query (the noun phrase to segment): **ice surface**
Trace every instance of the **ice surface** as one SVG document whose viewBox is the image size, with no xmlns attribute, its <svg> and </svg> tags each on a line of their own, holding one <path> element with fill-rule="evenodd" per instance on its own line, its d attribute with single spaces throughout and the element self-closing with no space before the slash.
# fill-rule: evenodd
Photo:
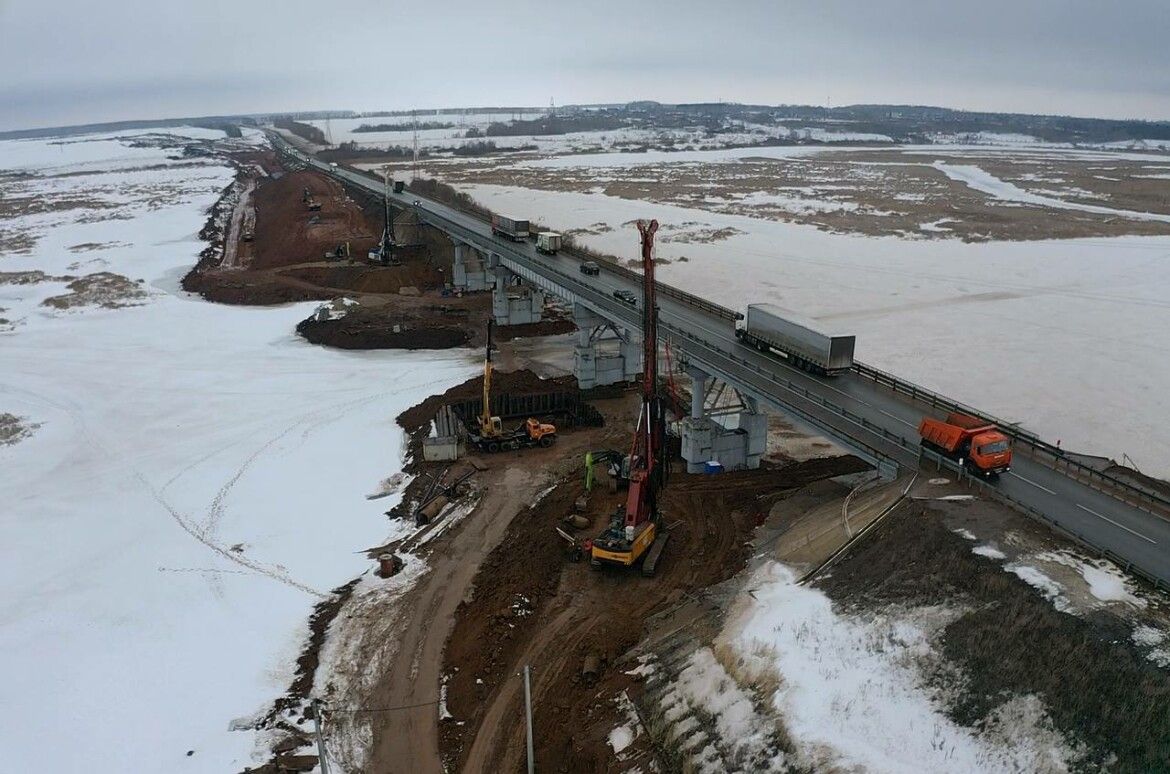
<svg viewBox="0 0 1170 774">
<path fill-rule="evenodd" d="M 1119 209 L 1068 201 L 1052 196 L 1047 196 L 1027 191 L 1011 183 L 1000 179 L 974 165 L 955 165 L 936 161 L 933 165 L 953 180 L 964 183 L 973 189 L 989 195 L 1000 200 L 1030 204 L 1060 209 L 1074 210 L 1140 220 L 1170 222 L 1170 215 Z M 1064 192 L 1073 195 L 1077 195 L 1076 189 Z"/>
<path fill-rule="evenodd" d="M 1162 259 L 1170 253 L 1170 237 L 1138 237 L 965 244 L 956 240 L 918 240 L 826 233 L 814 227 L 597 195 L 478 185 L 461 187 L 485 205 L 503 211 L 521 212 L 561 230 L 608 224 L 614 230 L 576 237 L 589 247 L 630 259 L 637 255 L 637 231 L 622 225 L 638 218 L 656 218 L 663 223 L 697 222 L 713 228 L 732 227 L 740 232 L 714 244 L 665 242 L 656 245 L 657 256 L 673 261 L 658 268 L 662 280 L 736 309 L 750 302 L 772 302 L 824 321 L 840 321 L 858 329 L 857 358 L 1023 426 L 1069 449 L 1119 458 L 1126 452 L 1145 473 L 1170 478 L 1170 432 L 1165 424 L 1147 418 L 1170 415 L 1170 338 L 1170 278 Z M 705 154 L 721 158 L 731 151 Z"/>
<path fill-rule="evenodd" d="M 366 500 L 364 494 L 401 468 L 402 433 L 393 420 L 401 410 L 473 373 L 459 353 L 344 353 L 311 346 L 296 337 L 292 327 L 312 310 L 311 303 L 264 309 L 217 306 L 176 291 L 177 278 L 196 261 L 205 211 L 233 175 L 229 168 L 211 162 L 169 169 L 169 192 L 161 203 L 127 201 L 133 219 L 81 222 L 85 210 L 56 215 L 31 254 L 5 256 L 4 269 L 62 272 L 68 262 L 100 256 L 114 272 L 145 279 L 151 294 L 143 307 L 59 313 L 37 305 L 60 285 L 0 286 L 7 315 L 21 319 L 13 332 L 0 335 L 0 408 L 42 424 L 35 436 L 0 450 L 1 523 L 5 537 L 0 552 L 0 677 L 9 706 L 21 708 L 4 723 L 7 771 L 226 772 L 253 765 L 254 733 L 228 730 L 232 720 L 253 718 L 287 689 L 312 607 L 333 589 L 371 566 L 360 550 L 383 542 L 396 528 L 381 515 L 397 499 Z M 168 150 L 128 148 L 116 140 L 0 142 L 0 156 L 6 167 L 124 169 L 129 165 L 167 163 Z M 158 171 L 122 173 L 118 181 L 161 183 Z M 67 247 L 89 242 L 114 245 L 79 257 Z"/>
</svg>

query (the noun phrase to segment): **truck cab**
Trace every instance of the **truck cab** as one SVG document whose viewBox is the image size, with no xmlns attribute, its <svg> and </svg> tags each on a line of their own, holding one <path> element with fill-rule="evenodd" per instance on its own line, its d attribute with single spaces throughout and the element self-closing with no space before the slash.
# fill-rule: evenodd
<svg viewBox="0 0 1170 774">
<path fill-rule="evenodd" d="M 970 439 L 968 456 L 972 465 L 981 471 L 996 473 L 1009 471 L 1012 454 L 1010 440 L 1006 435 L 996 429 L 975 434 Z"/>
</svg>

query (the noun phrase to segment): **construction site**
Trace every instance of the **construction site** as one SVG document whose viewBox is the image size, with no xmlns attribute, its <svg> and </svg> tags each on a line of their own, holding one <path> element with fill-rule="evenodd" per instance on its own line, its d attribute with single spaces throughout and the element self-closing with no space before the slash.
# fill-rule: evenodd
<svg viewBox="0 0 1170 774">
<path fill-rule="evenodd" d="M 969 611 L 943 624 L 946 647 L 975 681 L 961 692 L 947 691 L 951 715 L 965 725 L 998 722 L 999 705 L 977 702 L 976 685 L 1001 691 L 1042 690 L 1075 706 L 1052 720 L 1067 733 L 1082 713 L 1100 712 L 1110 696 L 1033 685 L 1027 630 L 1037 627 L 1069 640 L 1068 659 L 1114 659 L 1117 679 L 1140 680 L 1153 695 L 1170 694 L 1170 682 L 1134 648 L 1107 639 L 1119 624 L 1105 611 L 1073 626 L 1020 579 L 971 556 L 965 537 L 994 523 L 996 535 L 1061 551 L 1072 545 L 1005 507 L 976 499 L 962 480 L 944 471 L 881 477 L 874 466 L 776 415 L 768 416 L 764 446 L 749 460 L 695 467 L 682 457 L 680 427 L 694 405 L 712 411 L 742 401 L 734 389 L 696 382 L 659 334 L 653 247 L 657 221 L 639 223 L 639 240 L 624 258 L 638 267 L 641 367 L 631 378 L 583 390 L 571 371 L 577 327 L 567 309 L 549 298 L 538 323 L 496 325 L 490 288 L 475 292 L 452 284 L 453 243 L 414 217 L 318 172 L 262 152 L 239 160 L 239 176 L 204 229 L 212 243 L 183 285 L 215 302 L 270 305 L 303 299 L 324 302 L 296 330 L 311 343 L 342 349 L 462 347 L 482 374 L 425 401 L 397 417 L 407 439 L 405 477 L 386 481 L 377 497 L 400 496 L 385 517 L 411 525 L 408 537 L 365 549 L 372 571 L 318 606 L 296 678 L 265 720 L 276 738 L 265 772 L 308 770 L 319 764 L 308 729 L 316 719 L 326 728 L 331 766 L 346 771 L 522 771 L 534 760 L 537 770 L 566 772 L 820 770 L 818 760 L 801 751 L 769 697 L 781 676 L 753 669 L 725 640 L 760 569 L 779 563 L 854 611 L 970 598 Z M 974 453 L 1002 442 L 995 428 L 957 416 L 921 430 L 939 456 L 965 448 L 972 473 L 1006 470 L 1003 459 Z M 1105 760 L 1127 729 L 1102 726 L 1082 736 L 1084 761 Z M 1020 668 L 1001 676 L 970 643 L 1001 636 Z M 718 699 L 729 689 L 754 727 L 751 745 L 735 739 Z M 696 693 L 681 695 L 703 658 L 722 676 Z M 1156 750 L 1133 741 L 1126 760 L 1150 761 Z M 985 607 L 1007 609 L 1014 617 L 974 621 Z M 893 542 L 908 559 L 879 571 Z M 982 578 L 975 595 L 963 579 Z"/>
</svg>

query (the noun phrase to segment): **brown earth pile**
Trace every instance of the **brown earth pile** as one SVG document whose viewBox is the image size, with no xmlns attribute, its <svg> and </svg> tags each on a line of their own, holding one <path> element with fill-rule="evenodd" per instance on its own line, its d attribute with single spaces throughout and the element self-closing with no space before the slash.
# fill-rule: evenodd
<svg viewBox="0 0 1170 774">
<path fill-rule="evenodd" d="M 448 675 L 448 707 L 455 720 L 441 726 L 443 758 L 451 770 L 511 771 L 518 767 L 523 743 L 517 672 L 527 662 L 533 666 L 536 757 L 552 770 L 567 772 L 609 771 L 616 763 L 604 739 L 621 721 L 612 700 L 635 681 L 614 665 L 643 638 L 646 618 L 688 594 L 727 579 L 740 570 L 751 552 L 747 541 L 771 496 L 818 479 L 866 469 L 864 462 L 848 456 L 708 477 L 675 474 L 665 490 L 661 506 L 671 538 L 654 579 L 643 578 L 636 568 L 591 568 L 588 562 L 569 563 L 568 547 L 555 531 L 583 491 L 583 471 L 571 475 L 544 499 L 515 518 L 499 547 L 488 557 L 475 579 L 475 596 L 461 605 L 445 656 L 444 673 Z M 579 537 L 598 533 L 626 493 L 594 488 L 585 514 L 591 524 Z M 601 666 L 596 686 L 581 673 L 587 657 Z"/>
</svg>

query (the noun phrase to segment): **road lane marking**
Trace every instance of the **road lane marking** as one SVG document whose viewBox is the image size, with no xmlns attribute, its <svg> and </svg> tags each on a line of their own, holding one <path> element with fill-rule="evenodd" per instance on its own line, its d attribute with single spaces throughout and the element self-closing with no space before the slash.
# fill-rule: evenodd
<svg viewBox="0 0 1170 774">
<path fill-rule="evenodd" d="M 891 413 L 881 409 L 878 409 L 880 413 L 903 424 L 911 427 L 915 427 L 914 423 L 910 422 L 899 417 Z"/>
<path fill-rule="evenodd" d="M 1081 504 L 1077 504 L 1077 507 L 1126 531 L 1153 544 L 1157 544 L 1157 541 L 1117 522 Z"/>
<path fill-rule="evenodd" d="M 1011 472 L 1011 475 L 1023 481 L 1052 495 L 1056 495 L 1058 493 L 1015 472 Z"/>
</svg>

